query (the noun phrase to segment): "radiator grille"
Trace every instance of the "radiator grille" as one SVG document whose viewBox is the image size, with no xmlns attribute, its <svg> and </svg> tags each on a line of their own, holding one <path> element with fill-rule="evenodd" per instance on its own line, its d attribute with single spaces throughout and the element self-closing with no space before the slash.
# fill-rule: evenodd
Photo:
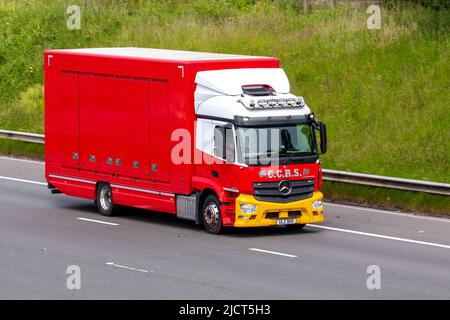
<svg viewBox="0 0 450 320">
<path fill-rule="evenodd" d="M 295 181 L 290 181 L 292 189 L 290 193 L 285 196 L 280 193 L 279 188 L 280 181 L 276 182 L 267 182 L 253 183 L 254 193 L 255 198 L 261 201 L 276 202 L 280 202 L 284 203 L 289 202 L 305 199 L 312 197 L 314 189 L 314 180 L 299 180 Z"/>
</svg>

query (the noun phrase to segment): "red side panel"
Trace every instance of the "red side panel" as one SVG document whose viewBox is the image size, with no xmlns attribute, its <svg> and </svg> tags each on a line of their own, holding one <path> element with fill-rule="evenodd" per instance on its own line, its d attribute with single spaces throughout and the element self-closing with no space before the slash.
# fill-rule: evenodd
<svg viewBox="0 0 450 320">
<path fill-rule="evenodd" d="M 90 75 L 79 74 L 80 128 L 80 169 L 96 171 L 107 173 L 113 172 L 114 154 L 114 144 L 113 127 L 114 109 L 110 107 L 113 101 L 112 92 L 112 78 L 104 76 Z M 112 163 L 107 163 L 108 158 L 112 160 Z"/>
<path fill-rule="evenodd" d="M 73 73 L 64 73 L 61 75 L 62 87 L 61 104 L 60 102 L 62 117 L 62 138 L 63 142 L 62 147 L 62 166 L 70 168 L 79 168 L 79 116 L 78 93 L 78 75 Z"/>
<path fill-rule="evenodd" d="M 110 120 L 114 122 L 113 131 L 114 158 L 121 161 L 120 165 L 114 164 L 116 173 L 123 176 L 144 178 L 148 175 L 150 150 L 149 139 L 149 102 L 148 98 L 149 92 L 149 81 L 144 79 L 139 80 L 128 78 L 113 78 L 110 92 L 113 97 L 112 104 L 109 106 L 115 111 L 114 118 Z"/>
<path fill-rule="evenodd" d="M 61 165 L 62 161 L 62 154 L 61 150 L 62 142 L 62 129 L 61 112 L 62 90 L 62 86 L 60 78 L 60 71 L 61 57 L 54 54 L 46 53 L 44 57 L 44 67 L 45 72 L 44 76 L 45 116 L 45 151 L 46 173 L 47 174 L 50 167 L 57 167 Z"/>
<path fill-rule="evenodd" d="M 169 183 L 169 167 L 171 163 L 169 145 L 170 138 L 169 129 L 169 125 L 168 86 L 166 81 L 152 81 L 150 84 L 150 123 L 151 159 L 151 176 L 153 180 L 160 182 Z"/>
</svg>

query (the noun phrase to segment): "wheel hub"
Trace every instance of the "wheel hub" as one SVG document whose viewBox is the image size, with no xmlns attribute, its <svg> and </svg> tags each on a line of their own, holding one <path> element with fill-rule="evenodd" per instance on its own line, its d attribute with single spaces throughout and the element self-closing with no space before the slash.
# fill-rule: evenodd
<svg viewBox="0 0 450 320">
<path fill-rule="evenodd" d="M 205 208 L 204 215 L 204 219 L 207 224 L 212 227 L 215 227 L 217 224 L 219 220 L 220 214 L 219 215 L 219 210 L 216 204 L 215 203 L 211 203 Z"/>
<path fill-rule="evenodd" d="M 100 203 L 101 207 L 105 210 L 109 210 L 112 204 L 111 195 L 111 193 L 109 189 L 107 188 L 103 188 L 100 193 Z"/>
</svg>

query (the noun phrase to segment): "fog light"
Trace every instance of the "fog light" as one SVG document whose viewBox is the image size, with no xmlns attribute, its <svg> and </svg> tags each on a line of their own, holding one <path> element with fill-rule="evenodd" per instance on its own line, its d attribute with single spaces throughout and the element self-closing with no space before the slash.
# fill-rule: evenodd
<svg viewBox="0 0 450 320">
<path fill-rule="evenodd" d="M 243 213 L 248 214 L 255 213 L 257 209 L 257 206 L 253 204 L 250 204 L 240 203 L 240 208 Z"/>
<path fill-rule="evenodd" d="M 322 208 L 323 206 L 323 202 L 320 200 L 316 201 L 315 200 L 312 204 L 312 206 L 313 208 L 318 210 Z"/>
</svg>

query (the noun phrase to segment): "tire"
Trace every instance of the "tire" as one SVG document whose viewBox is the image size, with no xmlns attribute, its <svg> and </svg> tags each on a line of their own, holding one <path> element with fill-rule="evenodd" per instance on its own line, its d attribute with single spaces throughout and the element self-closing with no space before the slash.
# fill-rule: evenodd
<svg viewBox="0 0 450 320">
<path fill-rule="evenodd" d="M 222 229 L 222 220 L 220 212 L 220 203 L 215 195 L 208 195 L 203 203 L 202 210 L 201 215 L 202 213 L 202 219 L 204 226 L 205 230 L 209 233 L 214 234 L 219 234 Z"/>
<path fill-rule="evenodd" d="M 115 213 L 117 208 L 116 207 L 113 202 L 113 197 L 112 190 L 109 184 L 105 183 L 99 183 L 98 187 L 97 185 L 96 199 L 95 203 L 96 203 L 99 213 L 104 216 L 113 216 Z"/>
</svg>

